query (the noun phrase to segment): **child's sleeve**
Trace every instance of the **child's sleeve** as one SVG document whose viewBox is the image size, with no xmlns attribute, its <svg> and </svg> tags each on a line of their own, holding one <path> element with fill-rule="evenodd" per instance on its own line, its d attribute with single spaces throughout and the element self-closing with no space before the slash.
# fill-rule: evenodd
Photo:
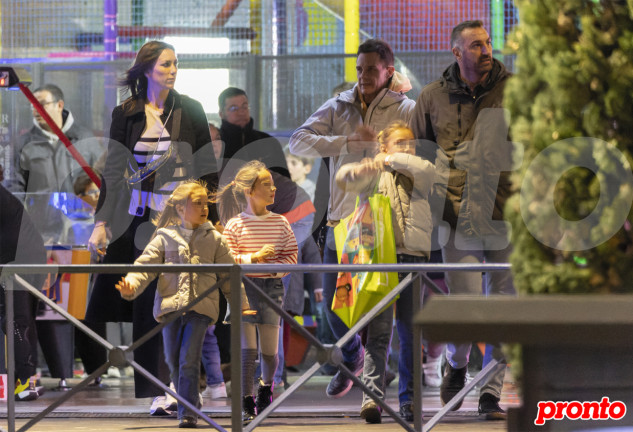
<svg viewBox="0 0 633 432">
<path fill-rule="evenodd" d="M 164 263 L 164 243 L 161 235 L 156 235 L 146 247 L 141 255 L 135 260 L 134 265 L 159 264 Z M 130 272 L 124 278 L 131 284 L 134 289 L 134 294 L 127 296 L 122 295 L 122 297 L 128 300 L 132 300 L 140 296 L 147 287 L 158 275 L 158 273 L 140 272 Z"/>
<path fill-rule="evenodd" d="M 251 264 L 250 258 L 251 254 L 239 254 L 239 236 L 236 230 L 235 224 L 230 220 L 225 227 L 224 231 L 222 234 L 226 240 L 230 253 L 235 262 L 239 264 Z"/>
<path fill-rule="evenodd" d="M 421 158 L 419 156 L 411 155 L 404 153 L 396 153 L 389 155 L 389 164 L 394 170 L 404 174 L 412 178 L 414 182 L 413 188 L 425 194 L 429 193 L 435 180 L 435 165 L 429 161 Z"/>
<path fill-rule="evenodd" d="M 361 165 L 359 162 L 352 162 L 341 166 L 337 171 L 335 178 L 336 184 L 342 191 L 346 192 L 364 194 L 370 193 L 375 185 L 376 180 L 380 176 L 360 176 L 355 174 L 355 168 Z"/>
<path fill-rule="evenodd" d="M 232 256 L 226 240 L 223 236 L 216 239 L 218 243 L 214 259 L 214 264 L 235 264 L 235 261 Z M 230 279 L 220 286 L 223 294 L 229 304 L 231 303 L 231 286 Z M 242 283 L 240 280 L 241 300 L 242 310 L 250 308 L 248 300 Z M 217 278 L 228 277 L 229 273 L 218 273 Z"/>
<path fill-rule="evenodd" d="M 282 236 L 278 244 L 278 248 L 276 252 L 274 263 L 279 264 L 296 264 L 297 262 L 298 249 L 295 236 L 287 220 L 282 217 L 282 220 L 284 224 L 284 228 Z M 285 273 L 283 274 L 277 274 L 276 277 L 283 277 L 289 273 Z"/>
</svg>

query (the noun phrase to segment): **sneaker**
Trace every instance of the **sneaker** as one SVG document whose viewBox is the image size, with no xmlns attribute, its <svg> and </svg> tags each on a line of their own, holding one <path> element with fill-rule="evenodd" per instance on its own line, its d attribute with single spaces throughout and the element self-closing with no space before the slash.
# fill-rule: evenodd
<svg viewBox="0 0 633 432">
<path fill-rule="evenodd" d="M 227 398 L 226 386 L 223 382 L 218 384 L 212 385 L 208 385 L 204 391 L 202 392 L 202 396 L 207 398 L 214 399 Z"/>
<path fill-rule="evenodd" d="M 165 403 L 165 396 L 158 396 L 154 398 L 150 408 L 150 416 L 168 416 L 172 414 L 172 411 L 167 411 Z"/>
<path fill-rule="evenodd" d="M 168 393 L 165 393 L 165 407 L 167 411 L 169 411 L 173 412 L 177 411 L 177 407 L 178 403 L 177 399 L 172 396 Z M 177 392 L 173 383 L 170 383 L 170 389 L 175 393 Z"/>
<path fill-rule="evenodd" d="M 339 370 L 334 376 L 328 385 L 326 391 L 327 396 L 331 398 L 339 398 L 345 396 L 350 390 L 353 385 L 352 379 L 350 379 Z M 364 364 L 364 351 L 361 349 L 355 362 L 352 363 L 344 362 L 344 364 L 355 376 L 359 376 L 362 373 Z"/>
<path fill-rule="evenodd" d="M 464 388 L 466 381 L 467 366 L 460 369 L 455 369 L 447 362 L 445 373 L 440 386 L 440 398 L 443 406 L 447 403 L 460 391 Z M 463 400 L 457 403 L 453 409 L 455 411 L 461 407 Z"/>
<path fill-rule="evenodd" d="M 259 414 L 265 410 L 272 402 L 273 398 L 273 384 L 266 385 L 260 378 L 257 392 L 256 403 L 257 413 Z"/>
<path fill-rule="evenodd" d="M 19 379 L 18 379 L 15 387 L 14 396 L 16 401 L 32 401 L 38 399 L 40 395 L 34 388 L 34 383 L 32 379 L 27 379 L 23 385 Z"/>
<path fill-rule="evenodd" d="M 256 404 L 253 396 L 245 396 L 243 399 L 243 408 L 242 412 L 243 416 L 243 424 L 246 425 L 252 421 L 257 415 L 256 410 Z"/>
<path fill-rule="evenodd" d="M 121 378 L 121 374 L 119 368 L 114 366 L 110 366 L 107 371 L 104 375 L 109 378 L 113 378 L 117 379 Z"/>
<path fill-rule="evenodd" d="M 506 420 L 507 416 L 506 412 L 499 406 L 500 399 L 489 393 L 482 393 L 479 399 L 478 410 L 480 416 L 485 416 L 485 420 Z"/>
<path fill-rule="evenodd" d="M 362 406 L 360 413 L 360 417 L 364 419 L 367 423 L 376 424 L 381 423 L 381 408 L 373 401 L 369 401 Z"/>
<path fill-rule="evenodd" d="M 426 363 L 423 363 L 423 381 L 425 386 L 430 387 L 436 388 L 441 386 L 442 380 L 441 371 L 442 355 L 441 357 L 435 358 L 428 357 Z"/>
<path fill-rule="evenodd" d="M 197 419 L 194 417 L 185 416 L 180 420 L 179 424 L 179 428 L 197 428 Z"/>
<path fill-rule="evenodd" d="M 399 413 L 400 417 L 404 420 L 408 422 L 414 422 L 413 405 L 411 402 L 406 402 L 401 405 L 400 404 Z"/>
</svg>

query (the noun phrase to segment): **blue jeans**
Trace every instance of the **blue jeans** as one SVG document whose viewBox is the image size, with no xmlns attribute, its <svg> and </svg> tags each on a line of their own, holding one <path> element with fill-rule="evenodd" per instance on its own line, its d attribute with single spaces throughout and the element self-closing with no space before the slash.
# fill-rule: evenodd
<svg viewBox="0 0 633 432">
<path fill-rule="evenodd" d="M 206 381 L 208 386 L 218 385 L 224 382 L 221 367 L 220 351 L 215 333 L 214 334 L 215 325 L 208 327 L 204 336 L 202 351 L 202 362 L 206 375 Z"/>
<path fill-rule="evenodd" d="M 413 309 L 413 287 L 411 284 L 401 292 L 396 304 L 396 324 L 399 340 L 399 355 L 398 368 L 399 376 L 398 387 L 399 403 L 402 405 L 413 400 L 413 328 L 412 321 L 414 312 Z M 401 254 L 397 258 L 398 263 L 420 263 L 428 261 L 425 257 Z M 407 273 L 398 273 L 400 283 L 408 274 Z"/>
<path fill-rule="evenodd" d="M 439 226 L 438 231 L 440 242 L 445 244 L 442 248 L 443 259 L 445 263 L 507 263 L 512 249 L 507 236 L 503 234 L 482 237 L 470 236 L 451 230 L 444 226 Z M 446 275 L 446 282 L 451 294 L 492 295 L 516 295 L 511 273 L 506 271 L 487 272 L 484 279 L 481 272 L 466 272 L 448 271 Z M 446 359 L 452 367 L 459 369 L 468 366 L 471 344 L 455 344 L 449 343 L 446 347 Z M 505 373 L 505 368 L 490 375 L 489 381 L 481 387 L 480 394 L 489 393 L 496 397 L 500 397 Z M 499 345 L 495 345 L 491 348 L 486 348 L 487 354 L 484 358 L 484 368 L 491 358 L 503 359 L 503 354 Z"/>
<path fill-rule="evenodd" d="M 190 311 L 164 327 L 162 331 L 166 361 L 169 367 L 171 380 L 174 384 L 178 395 L 200 409 L 199 390 L 200 362 L 204 337 L 212 320 L 209 316 Z M 197 417 L 197 415 L 182 404 L 178 404 L 178 419 L 182 419 L 184 416 Z"/>
<path fill-rule="evenodd" d="M 332 332 L 337 340 L 341 338 L 347 333 L 349 329 L 345 323 L 331 310 L 331 307 L 336 289 L 337 273 L 323 273 L 323 286 L 324 308 Z M 361 353 L 361 343 L 359 335 L 354 335 L 342 348 L 343 358 L 345 362 L 350 363 L 354 362 Z M 333 228 L 327 227 L 326 243 L 324 247 L 324 256 L 323 260 L 324 264 L 338 264 L 338 260 L 335 243 Z"/>
</svg>

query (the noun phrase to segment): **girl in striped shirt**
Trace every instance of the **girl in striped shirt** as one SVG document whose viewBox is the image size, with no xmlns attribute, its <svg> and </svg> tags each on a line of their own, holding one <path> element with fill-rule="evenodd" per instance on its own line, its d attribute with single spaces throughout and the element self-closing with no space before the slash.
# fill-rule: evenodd
<svg viewBox="0 0 633 432">
<path fill-rule="evenodd" d="M 271 174 L 260 161 L 251 161 L 243 166 L 237 173 L 234 180 L 218 192 L 216 199 L 221 220 L 226 223 L 223 234 L 237 264 L 265 263 L 270 264 L 295 264 L 297 260 L 297 244 L 289 223 L 284 216 L 269 211 L 266 207 L 273 204 L 276 190 Z M 278 361 L 277 353 L 280 318 L 278 314 L 260 298 L 250 286 L 252 282 L 281 305 L 284 290 L 281 278 L 288 273 L 257 273 L 246 274 L 244 283 L 251 310 L 256 310 L 258 314 L 243 317 L 242 349 L 243 371 L 243 419 L 246 424 L 272 403 L 273 379 Z M 262 364 L 256 400 L 253 396 L 255 361 L 257 357 L 257 335 L 258 333 Z"/>
</svg>

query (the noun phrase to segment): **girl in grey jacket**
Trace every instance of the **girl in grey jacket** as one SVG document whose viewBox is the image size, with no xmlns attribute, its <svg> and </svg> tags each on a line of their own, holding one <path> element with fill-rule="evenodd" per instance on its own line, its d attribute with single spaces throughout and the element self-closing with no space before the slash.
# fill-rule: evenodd
<svg viewBox="0 0 633 432">
<path fill-rule="evenodd" d="M 403 121 L 397 121 L 390 124 L 378 134 L 380 151 L 375 157 L 364 159 L 360 162 L 347 164 L 341 167 L 335 176 L 338 186 L 347 192 L 357 192 L 362 198 L 369 196 L 375 191 L 388 197 L 390 202 L 398 263 L 418 263 L 427 261 L 430 253 L 432 224 L 431 213 L 428 199 L 435 176 L 435 166 L 430 162 L 415 155 L 415 143 L 413 133 Z M 413 397 L 413 374 L 412 287 L 408 286 L 401 294 L 396 303 L 396 321 L 400 342 L 399 371 L 399 393 L 400 415 L 407 421 L 413 421 L 412 401 Z M 391 338 L 393 314 L 393 308 L 389 308 L 376 317 L 368 335 L 364 380 L 369 385 L 374 382 L 384 383 L 384 373 L 386 368 L 387 350 Z M 400 282 L 407 274 L 399 273 Z M 368 366 L 367 357 L 373 359 Z M 384 385 L 379 389 L 384 393 Z"/>
<path fill-rule="evenodd" d="M 151 264 L 233 264 L 234 260 L 225 241 L 208 220 L 208 191 L 202 183 L 190 181 L 179 185 L 168 199 L 165 209 L 156 222 L 157 228 L 153 238 L 136 261 L 134 265 Z M 215 290 L 206 296 L 191 309 L 166 325 L 162 331 L 165 355 L 170 371 L 170 376 L 178 394 L 193 405 L 200 408 L 198 385 L 202 345 L 207 327 L 218 321 L 219 293 Z M 182 309 L 205 293 L 217 280 L 217 273 L 203 273 L 160 273 L 154 307 L 154 317 L 159 322 Z M 132 300 L 140 295 L 157 274 L 138 271 L 126 274 L 116 286 L 124 299 Z M 195 427 L 197 420 L 195 412 L 178 403 L 178 416 L 181 427 Z M 220 287 L 226 298 L 230 299 L 230 285 L 228 281 Z M 242 291 L 242 310 L 248 309 L 248 300 Z"/>
</svg>

